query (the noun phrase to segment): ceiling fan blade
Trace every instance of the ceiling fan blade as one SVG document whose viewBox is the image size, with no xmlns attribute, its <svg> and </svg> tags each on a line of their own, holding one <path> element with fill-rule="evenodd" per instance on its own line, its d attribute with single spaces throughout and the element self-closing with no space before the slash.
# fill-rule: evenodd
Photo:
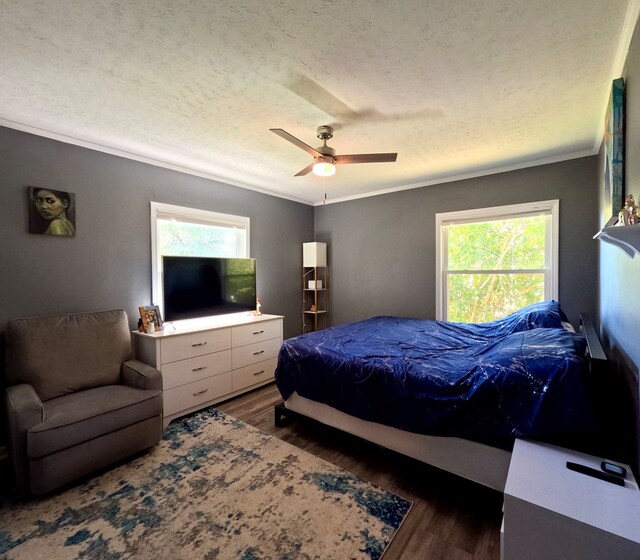
<svg viewBox="0 0 640 560">
<path fill-rule="evenodd" d="M 295 176 L 302 176 L 307 174 L 312 171 L 315 162 L 313 162 L 307 166 L 303 169 L 294 175 Z"/>
<path fill-rule="evenodd" d="M 376 153 L 372 154 L 361 154 L 339 155 L 335 155 L 335 164 L 371 163 L 376 162 L 395 162 L 397 158 L 397 153 Z"/>
<path fill-rule="evenodd" d="M 287 140 L 305 151 L 314 157 L 321 157 L 322 155 L 319 151 L 303 142 L 287 132 L 282 129 L 274 128 L 269 130 L 271 131 L 286 140 Z"/>
</svg>

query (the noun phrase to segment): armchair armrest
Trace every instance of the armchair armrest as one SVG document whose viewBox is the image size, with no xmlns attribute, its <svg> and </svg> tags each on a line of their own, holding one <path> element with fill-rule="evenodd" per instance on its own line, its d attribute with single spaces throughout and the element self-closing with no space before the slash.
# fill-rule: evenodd
<svg viewBox="0 0 640 560">
<path fill-rule="evenodd" d="M 25 494 L 29 492 L 29 471 L 27 453 L 27 430 L 40 423 L 44 420 L 44 408 L 40 399 L 31 385 L 27 384 L 18 384 L 6 388 L 5 399 L 9 437 L 9 446 L 12 465 L 17 486 L 20 493 Z"/>
<path fill-rule="evenodd" d="M 123 383 L 127 385 L 135 388 L 147 390 L 152 389 L 162 390 L 162 377 L 160 371 L 149 365 L 136 360 L 130 360 L 123 363 L 121 367 Z"/>
</svg>

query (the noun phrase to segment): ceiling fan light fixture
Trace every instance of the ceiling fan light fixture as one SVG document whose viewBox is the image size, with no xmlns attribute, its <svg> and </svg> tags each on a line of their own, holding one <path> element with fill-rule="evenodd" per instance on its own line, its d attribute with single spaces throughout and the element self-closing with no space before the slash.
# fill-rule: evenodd
<svg viewBox="0 0 640 560">
<path fill-rule="evenodd" d="M 304 176 L 311 172 L 317 176 L 326 177 L 334 175 L 336 171 L 335 164 L 373 163 L 378 162 L 395 162 L 397 158 L 397 153 L 379 153 L 336 155 L 335 150 L 326 144 L 327 140 L 333 137 L 333 128 L 328 125 L 324 125 L 317 128 L 317 137 L 323 141 L 323 145 L 317 148 L 312 147 L 282 129 L 274 128 L 269 130 L 298 147 L 314 157 L 314 161 L 293 176 Z"/>
<path fill-rule="evenodd" d="M 323 177 L 326 177 L 334 175 L 336 171 L 335 165 L 327 158 L 317 158 L 312 170 L 315 175 Z"/>
</svg>

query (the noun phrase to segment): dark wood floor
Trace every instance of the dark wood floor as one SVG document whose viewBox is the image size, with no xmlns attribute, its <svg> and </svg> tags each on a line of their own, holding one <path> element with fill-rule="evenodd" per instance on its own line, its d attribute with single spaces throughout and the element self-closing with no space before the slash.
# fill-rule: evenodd
<svg viewBox="0 0 640 560">
<path fill-rule="evenodd" d="M 218 409 L 375 484 L 413 502 L 413 508 L 385 554 L 383 560 L 499 560 L 499 533 L 502 515 L 502 494 L 493 491 L 312 421 L 291 421 L 285 427 L 275 428 L 273 406 L 282 399 L 273 384 L 218 405 Z"/>
</svg>

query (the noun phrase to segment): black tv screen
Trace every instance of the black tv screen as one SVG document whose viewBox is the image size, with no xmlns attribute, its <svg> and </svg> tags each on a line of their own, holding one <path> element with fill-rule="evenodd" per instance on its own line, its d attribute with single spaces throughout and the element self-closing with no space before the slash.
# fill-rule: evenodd
<svg viewBox="0 0 640 560">
<path fill-rule="evenodd" d="M 224 258 L 163 256 L 163 302 L 165 321 L 173 321 L 254 310 L 256 306 L 256 260 L 247 258 Z"/>
</svg>

